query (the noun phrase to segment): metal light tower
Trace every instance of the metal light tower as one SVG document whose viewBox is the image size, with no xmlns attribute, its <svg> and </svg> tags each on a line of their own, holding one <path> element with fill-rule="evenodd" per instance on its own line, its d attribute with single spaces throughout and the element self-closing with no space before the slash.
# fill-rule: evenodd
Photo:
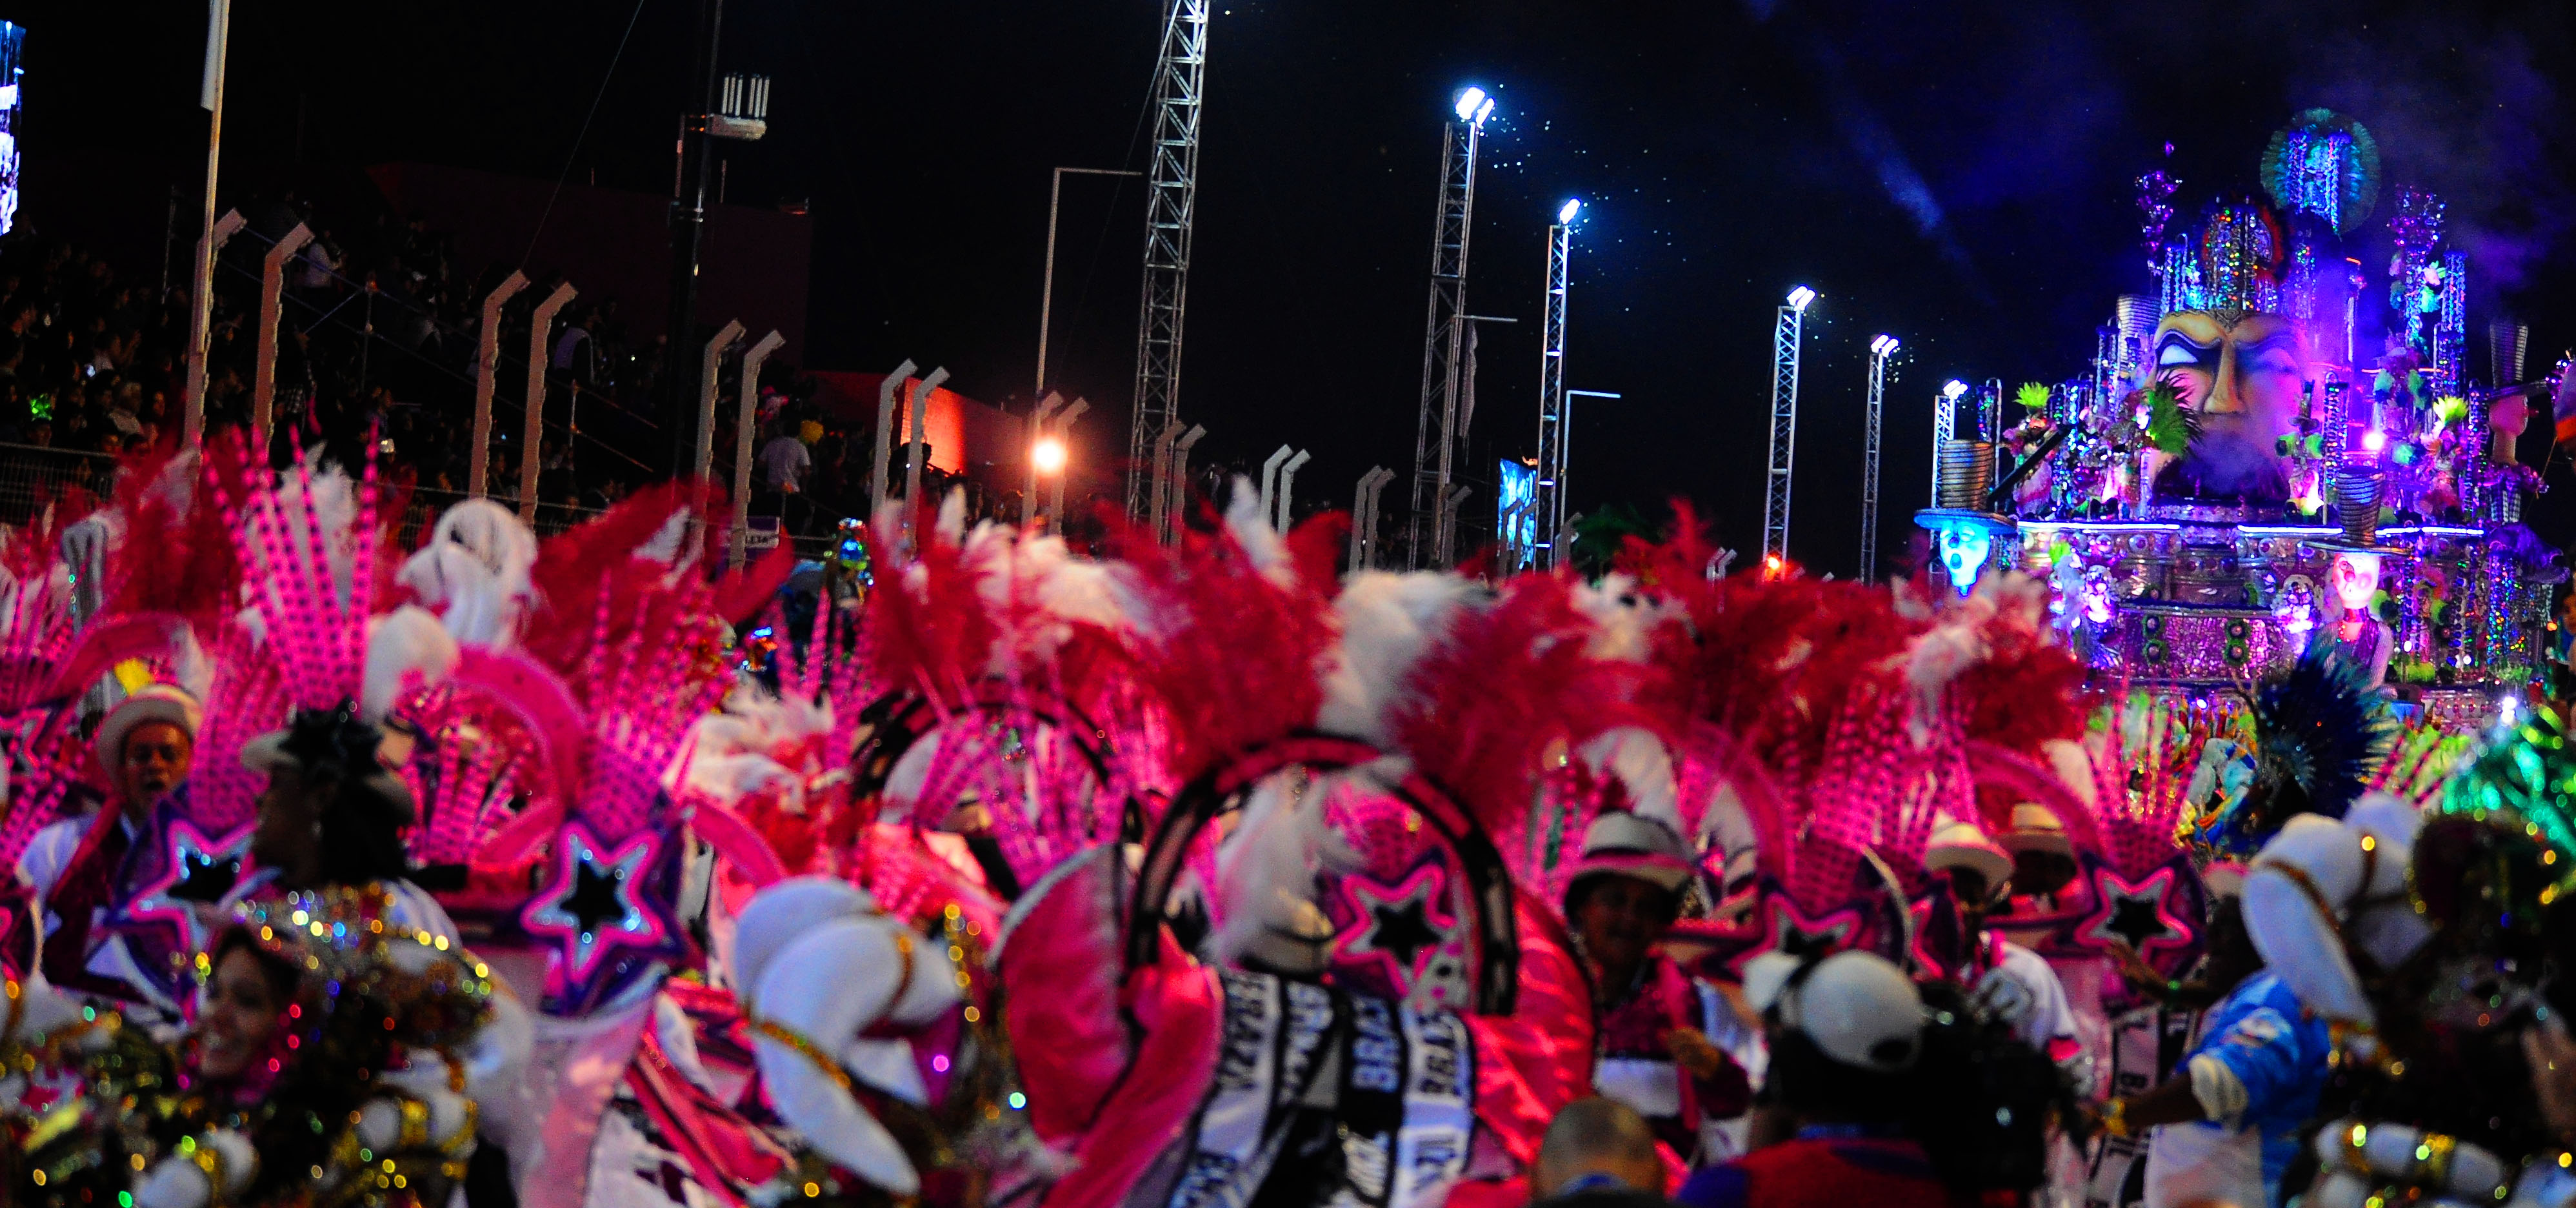
<svg viewBox="0 0 2576 1208">
<path fill-rule="evenodd" d="M 1420 568 L 1428 555 L 1444 559 L 1450 544 L 1445 503 L 1456 464 L 1464 454 L 1465 435 L 1459 423 L 1465 315 L 1463 285 L 1468 259 L 1476 151 L 1482 124 L 1494 109 L 1494 101 L 1479 87 L 1468 87 L 1454 100 L 1455 120 L 1444 123 L 1442 172 L 1436 213 L 1409 534 L 1409 565 Z"/>
<path fill-rule="evenodd" d="M 1860 576 L 1864 584 L 1875 582 L 1884 383 L 1886 363 L 1901 344 L 1894 336 L 1882 334 L 1872 340 L 1866 407 L 1864 467 L 1861 527 Z"/>
<path fill-rule="evenodd" d="M 1792 470 L 1804 311 L 1816 297 L 1815 291 L 1802 285 L 1792 289 L 1776 314 L 1769 461 L 1764 512 L 1763 573 L 1776 574 L 1785 566 L 1790 515 Z"/>
<path fill-rule="evenodd" d="M 1538 460 L 1531 504 L 1534 523 L 1533 563 L 1542 572 L 1552 570 L 1557 562 L 1556 539 L 1564 524 L 1564 485 L 1567 410 L 1564 367 L 1572 222 L 1581 209 L 1579 200 L 1567 200 L 1559 210 L 1556 223 L 1550 227 L 1545 282 Z"/>
<path fill-rule="evenodd" d="M 1178 420 L 1177 399 L 1188 267 L 1192 242 L 1201 109 L 1210 0 L 1171 0 L 1157 66 L 1154 106 L 1156 117 L 1148 174 L 1146 224 L 1135 386 L 1126 485 L 1126 511 L 1131 520 L 1139 517 L 1151 485 L 1147 462 L 1156 436 Z"/>
</svg>

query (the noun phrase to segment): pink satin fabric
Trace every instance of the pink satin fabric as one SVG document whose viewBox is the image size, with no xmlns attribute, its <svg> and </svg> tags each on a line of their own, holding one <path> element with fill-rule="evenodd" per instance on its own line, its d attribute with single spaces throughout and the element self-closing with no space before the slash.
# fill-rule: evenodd
<svg viewBox="0 0 2576 1208">
<path fill-rule="evenodd" d="M 1568 1102 L 1590 1095 L 1595 1033 L 1589 980 L 1573 952 L 1570 938 L 1554 917 L 1522 896 L 1517 907 L 1521 948 L 1516 1009 L 1511 1016 L 1467 1016 L 1475 1044 L 1478 1119 L 1524 1167 L 1533 1161 L 1550 1120 Z M 1487 1185 L 1467 1182 L 1459 1191 Z"/>
<path fill-rule="evenodd" d="M 1106 1098 L 1131 1063 L 1131 1038 L 1121 1021 L 1118 878 L 1109 875 L 1118 851 L 1111 847 L 1077 859 L 1018 923 L 1002 947 L 1000 971 L 1005 1003 L 1004 1019 L 1029 1097 L 1029 1122 L 1041 1140 L 1059 1148 L 1092 1127 Z"/>
<path fill-rule="evenodd" d="M 1213 972 L 1191 960 L 1165 931 L 1159 961 L 1129 977 L 1123 1005 L 1142 1031 L 1134 1061 L 1075 1150 L 1076 1169 L 1047 1193 L 1042 1208 L 1114 1208 L 1124 1200 L 1148 1167 L 1179 1137 L 1208 1094 L 1218 1064 L 1224 1000 Z"/>
</svg>

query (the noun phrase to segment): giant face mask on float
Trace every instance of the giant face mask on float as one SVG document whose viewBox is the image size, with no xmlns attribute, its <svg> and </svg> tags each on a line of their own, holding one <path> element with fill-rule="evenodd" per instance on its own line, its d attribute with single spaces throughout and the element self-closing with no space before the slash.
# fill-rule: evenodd
<svg viewBox="0 0 2576 1208">
<path fill-rule="evenodd" d="M 2154 336 L 2155 378 L 2173 385 L 2183 405 L 2202 414 L 2206 425 L 2220 416 L 2242 416 L 2252 433 L 2267 440 L 2289 432 L 2294 425 L 2304 384 L 2304 350 L 2298 331 L 2289 319 L 2277 315 L 2222 310 L 2176 312 L 2165 317 Z"/>
<path fill-rule="evenodd" d="M 2199 414 L 2202 435 L 2157 486 L 2159 495 L 2238 497 L 2267 503 L 2288 498 L 2287 479 L 2277 451 L 2277 441 L 2294 430 L 2305 380 L 2305 352 L 2298 328 L 2282 316 L 2231 310 L 2177 312 L 2164 317 L 2153 342 L 2153 377 L 2173 388 L 2182 406 Z"/>
</svg>

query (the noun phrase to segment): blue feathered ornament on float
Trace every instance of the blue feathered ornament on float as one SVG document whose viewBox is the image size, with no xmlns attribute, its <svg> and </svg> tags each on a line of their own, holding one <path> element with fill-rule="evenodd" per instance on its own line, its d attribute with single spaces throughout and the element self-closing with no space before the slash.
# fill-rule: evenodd
<svg viewBox="0 0 2576 1208">
<path fill-rule="evenodd" d="M 2194 780 L 2179 839 L 2205 858 L 2249 858 L 2293 815 L 2310 812 L 2339 819 L 2364 790 L 2373 771 L 2386 756 L 2395 739 L 2395 723 L 2384 696 L 2369 684 L 2369 671 L 2322 642 L 2311 647 L 2287 673 L 2246 691 L 2252 742 L 2213 738 Z"/>
</svg>

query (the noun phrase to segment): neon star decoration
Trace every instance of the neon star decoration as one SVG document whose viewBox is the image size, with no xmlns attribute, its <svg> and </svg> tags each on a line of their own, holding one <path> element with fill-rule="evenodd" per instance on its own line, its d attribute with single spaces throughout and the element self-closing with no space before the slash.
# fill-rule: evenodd
<svg viewBox="0 0 2576 1208">
<path fill-rule="evenodd" d="M 548 995 L 551 1000 L 587 1003 L 606 975 L 615 975 L 625 954 L 644 960 L 682 955 L 677 923 L 646 886 L 664 855 L 667 836 L 654 829 L 639 830 L 612 848 L 580 821 L 569 821 L 558 834 L 546 884 L 522 911 L 520 923 L 531 936 L 553 947 L 549 960 Z"/>
<path fill-rule="evenodd" d="M 2187 919 L 2198 916 L 2196 883 L 2188 882 L 2176 865 L 2169 862 L 2133 883 L 2106 866 L 2097 864 L 2089 870 L 2097 906 L 2078 926 L 2075 938 L 2091 947 L 2107 947 L 2115 941 L 2127 944 L 2149 963 L 2172 972 L 2164 958 L 2189 958 L 2200 945 L 2200 928 Z"/>
<path fill-rule="evenodd" d="M 1738 977 L 1745 962 L 1765 952 L 1777 951 L 1797 956 L 1837 951 L 1858 946 L 1865 937 L 1866 920 L 1859 907 L 1846 907 L 1818 916 L 1807 916 L 1785 892 L 1771 886 L 1757 908 L 1761 940 L 1722 961 Z"/>
<path fill-rule="evenodd" d="M 166 927 L 181 952 L 201 951 L 209 939 L 198 912 L 222 901 L 238 887 L 252 867 L 250 845 L 255 823 L 245 823 L 212 840 L 193 823 L 181 817 L 165 816 L 160 844 L 141 867 L 143 878 L 111 924 L 130 935 L 137 927 Z"/>
<path fill-rule="evenodd" d="M 1400 995 L 1421 979 L 1436 954 L 1455 932 L 1458 919 L 1446 905 L 1447 869 L 1439 863 L 1426 861 L 1389 886 L 1358 873 L 1342 880 L 1341 891 L 1356 925 L 1346 928 L 1336 942 L 1336 964 L 1374 966 Z"/>
</svg>

